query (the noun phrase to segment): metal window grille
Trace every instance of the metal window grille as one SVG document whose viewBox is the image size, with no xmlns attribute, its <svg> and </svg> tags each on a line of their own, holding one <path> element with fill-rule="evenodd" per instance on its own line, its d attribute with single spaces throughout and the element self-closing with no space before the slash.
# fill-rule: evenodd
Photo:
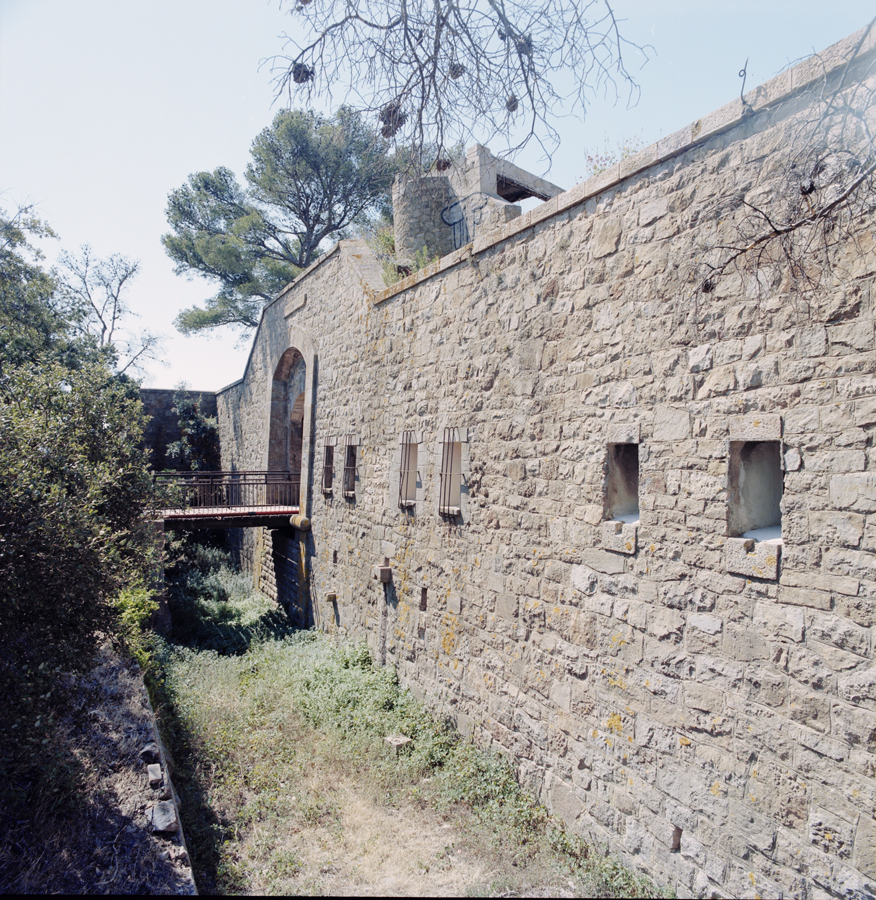
<svg viewBox="0 0 876 900">
<path fill-rule="evenodd" d="M 343 479 L 343 493 L 345 498 L 355 498 L 355 487 L 357 468 L 357 446 L 354 442 L 354 435 L 348 434 L 345 440 L 345 455 Z"/>
<path fill-rule="evenodd" d="M 408 509 L 414 507 L 416 498 L 417 465 L 418 446 L 415 440 L 414 431 L 405 431 L 402 436 L 399 475 L 398 507 L 402 509 Z"/>
<path fill-rule="evenodd" d="M 325 495 L 330 495 L 333 491 L 334 465 L 334 437 L 326 437 L 324 447 L 324 461 L 322 483 L 322 490 Z"/>
<path fill-rule="evenodd" d="M 443 436 L 441 466 L 439 473 L 439 515 L 449 517 L 455 517 L 460 515 L 462 474 L 461 469 L 461 442 L 458 428 L 445 428 Z"/>
</svg>

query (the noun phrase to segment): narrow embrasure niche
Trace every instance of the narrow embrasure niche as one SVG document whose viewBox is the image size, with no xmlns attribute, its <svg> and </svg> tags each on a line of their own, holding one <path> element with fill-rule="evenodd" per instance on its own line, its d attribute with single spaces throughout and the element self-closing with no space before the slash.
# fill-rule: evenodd
<svg viewBox="0 0 876 900">
<path fill-rule="evenodd" d="M 783 475 L 781 463 L 781 441 L 731 441 L 730 448 L 728 495 L 728 535 L 775 543 L 782 541 L 781 518 L 781 503 L 783 492 Z"/>
<path fill-rule="evenodd" d="M 605 504 L 606 519 L 622 522 L 626 524 L 639 524 L 639 446 L 635 443 L 617 443 L 608 445 L 608 474 Z"/>
</svg>

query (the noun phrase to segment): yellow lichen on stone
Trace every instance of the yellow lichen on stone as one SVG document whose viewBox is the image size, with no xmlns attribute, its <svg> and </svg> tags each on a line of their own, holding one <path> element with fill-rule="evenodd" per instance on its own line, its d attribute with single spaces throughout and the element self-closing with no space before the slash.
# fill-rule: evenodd
<svg viewBox="0 0 876 900">
<path fill-rule="evenodd" d="M 609 730 L 619 734 L 623 731 L 623 725 L 621 717 L 619 713 L 615 713 L 608 717 L 606 724 Z"/>
</svg>

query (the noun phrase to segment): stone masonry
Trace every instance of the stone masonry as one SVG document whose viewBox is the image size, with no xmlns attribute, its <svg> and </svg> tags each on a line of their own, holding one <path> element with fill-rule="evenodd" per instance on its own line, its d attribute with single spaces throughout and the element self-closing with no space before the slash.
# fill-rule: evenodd
<svg viewBox="0 0 876 900">
<path fill-rule="evenodd" d="M 445 254 L 439 262 L 387 289 L 365 244 L 343 240 L 265 307 L 243 378 L 217 394 L 224 469 L 265 469 L 275 447 L 288 446 L 302 472 L 302 505 L 313 530 L 235 533 L 241 560 L 281 602 L 293 602 L 303 622 L 351 638 L 365 638 L 379 662 L 396 665 L 405 684 L 482 743 L 512 755 L 526 781 L 569 828 L 601 843 L 683 896 L 872 897 L 876 866 L 876 680 L 873 661 L 876 528 L 876 353 L 874 349 L 874 222 L 862 219 L 841 256 L 842 270 L 823 273 L 818 291 L 801 300 L 784 280 L 765 289 L 745 274 L 730 274 L 705 295 L 688 277 L 705 238 L 716 239 L 744 213 L 736 200 L 758 190 L 827 67 L 834 79 L 858 34 L 613 168 Z M 869 42 L 859 66 L 843 75 L 849 84 L 870 75 L 876 53 Z M 295 404 L 300 437 L 279 443 Z"/>
<path fill-rule="evenodd" d="M 179 426 L 178 417 L 173 408 L 176 390 L 168 389 L 141 389 L 140 396 L 147 419 L 147 423 L 143 437 L 143 445 L 151 450 L 150 465 L 156 471 L 175 468 L 174 461 L 167 456 L 167 445 L 180 440 L 182 436 Z M 201 411 L 205 416 L 216 417 L 217 413 L 216 396 L 213 392 L 186 391 L 188 395 L 198 400 Z"/>
<path fill-rule="evenodd" d="M 562 193 L 562 189 L 543 179 L 526 172 L 507 160 L 494 157 L 486 147 L 475 145 L 468 149 L 465 157 L 456 161 L 447 160 L 446 174 L 434 173 L 421 178 L 397 177 L 392 190 L 395 230 L 395 246 L 400 260 L 409 262 L 425 247 L 430 258 L 437 256 L 442 257 L 470 242 L 478 232 L 499 227 L 521 214 L 521 207 L 510 201 L 533 197 L 548 200 Z"/>
</svg>

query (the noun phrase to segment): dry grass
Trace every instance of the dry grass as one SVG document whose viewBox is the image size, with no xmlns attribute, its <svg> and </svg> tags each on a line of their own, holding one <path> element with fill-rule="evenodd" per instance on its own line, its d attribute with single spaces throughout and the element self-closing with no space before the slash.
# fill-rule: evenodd
<svg viewBox="0 0 876 900">
<path fill-rule="evenodd" d="M 215 790 L 216 799 L 223 798 L 226 815 L 235 822 L 234 837 L 223 845 L 217 887 L 251 894 L 299 894 L 341 896 L 434 896 L 491 895 L 498 892 L 525 895 L 577 896 L 578 883 L 561 875 L 556 866 L 533 846 L 528 853 L 514 840 L 510 847 L 499 840 L 496 827 L 479 821 L 475 813 L 463 805 L 443 803 L 434 782 L 409 777 L 409 771 L 394 772 L 399 765 L 392 751 L 375 748 L 373 753 L 345 753 L 343 741 L 294 722 L 291 714 L 281 739 L 296 747 L 296 759 L 276 772 L 276 784 L 267 784 L 264 772 L 250 774 L 247 789 Z"/>
<path fill-rule="evenodd" d="M 311 632 L 270 634 L 276 609 L 267 599 L 250 594 L 241 605 L 241 621 L 234 618 L 235 601 L 224 599 L 220 617 L 186 628 L 184 646 L 164 645 L 157 654 L 161 675 L 153 684 L 163 702 L 162 727 L 176 761 L 175 783 L 181 795 L 183 818 L 198 886 L 204 892 L 229 893 L 420 896 L 654 896 L 654 887 L 563 829 L 518 785 L 510 761 L 477 749 L 439 722 L 398 683 L 394 670 L 374 667 L 364 646 L 336 646 L 325 636 Z M 399 732 L 412 737 L 413 742 L 397 754 L 383 739 Z M 209 615 L 214 601 L 200 596 L 196 601 L 200 616 Z M 240 653 L 240 635 L 249 634 L 248 648 Z M 231 584 L 226 576 L 209 582 Z M 206 585 L 202 570 L 194 581 Z"/>
</svg>

